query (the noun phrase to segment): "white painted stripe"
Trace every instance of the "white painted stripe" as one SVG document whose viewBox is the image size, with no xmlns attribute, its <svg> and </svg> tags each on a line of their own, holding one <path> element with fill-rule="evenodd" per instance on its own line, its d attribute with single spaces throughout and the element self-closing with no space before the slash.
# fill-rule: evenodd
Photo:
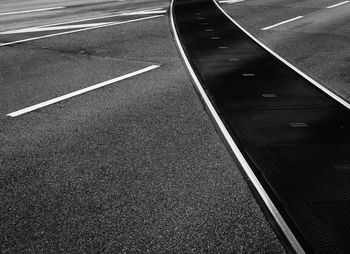
<svg viewBox="0 0 350 254">
<path fill-rule="evenodd" d="M 39 26 L 37 27 L 48 27 L 62 25 L 78 23 L 83 22 L 102 19 L 108 18 L 117 17 L 121 15 L 121 13 L 117 13 L 119 14 L 116 14 L 104 16 L 97 17 L 93 18 L 89 18 L 77 20 L 66 21 L 66 22 L 55 23 Z"/>
<path fill-rule="evenodd" d="M 34 105 L 14 112 L 7 114 L 7 116 L 14 117 L 45 107 L 64 100 L 83 94 L 102 87 L 112 84 L 117 82 L 149 71 L 161 67 L 158 65 L 152 65 L 150 66 L 131 73 L 112 79 L 92 86 L 73 92 L 53 99 Z"/>
<path fill-rule="evenodd" d="M 77 20 L 62 22 L 49 24 L 35 27 L 30 27 L 33 28 L 41 28 L 54 26 L 70 24 L 78 23 L 83 22 L 89 21 L 102 19 L 116 17 L 125 15 L 125 12 L 119 12 L 119 13 L 111 15 L 102 16 L 93 18 L 89 18 Z M 157 11 L 163 8 L 161 7 L 157 8 L 155 8 L 143 10 L 141 11 Z M 9 32 L 13 32 L 11 31 L 6 31 L 3 33 Z M 23 28 L 26 29 L 30 29 L 28 28 Z"/>
<path fill-rule="evenodd" d="M 246 0 L 221 0 L 223 1 L 219 1 L 219 3 L 224 3 L 229 4 L 243 2 Z"/>
<path fill-rule="evenodd" d="M 345 4 L 350 2 L 349 1 L 345 1 L 337 4 L 335 4 L 327 7 L 325 7 L 329 9 L 332 8 Z"/>
<path fill-rule="evenodd" d="M 159 14 L 164 14 L 168 11 L 166 10 L 159 10 L 153 9 L 155 10 L 149 10 L 139 11 L 129 12 L 121 13 L 120 16 L 124 16 L 137 15 L 142 15 Z"/>
<path fill-rule="evenodd" d="M 232 152 L 233 152 L 252 183 L 264 202 L 279 226 L 294 249 L 298 253 L 303 254 L 305 253 L 299 243 L 283 218 L 259 181 L 250 167 L 247 161 L 232 138 L 219 116 L 211 102 L 206 94 L 188 60 L 180 42 L 177 34 L 174 22 L 173 13 L 173 4 L 174 0 L 172 0 L 171 5 L 171 9 L 170 13 L 171 17 L 171 23 L 174 35 L 179 49 L 182 56 L 195 84 L 197 89 L 202 97 L 205 104 L 221 132 Z M 213 0 L 217 6 L 232 22 L 236 24 L 236 23 L 218 4 L 215 0 Z"/>
<path fill-rule="evenodd" d="M 42 39 L 58 36 L 63 35 L 69 34 L 76 33 L 89 30 L 100 28 L 117 25 L 129 23 L 134 22 L 151 19 L 161 17 L 165 15 L 157 15 L 155 16 L 146 17 L 132 20 L 131 20 L 120 22 L 115 22 L 105 25 L 98 26 L 94 27 L 92 27 L 76 30 L 58 33 L 52 34 L 36 37 L 20 40 L 6 43 L 0 44 L 0 47 L 12 45 L 27 42 Z"/>
<path fill-rule="evenodd" d="M 299 16 L 297 17 L 283 21 L 273 25 L 260 29 L 262 30 L 266 30 L 276 27 L 280 25 L 294 21 L 299 19 L 303 17 L 304 16 Z"/>
<path fill-rule="evenodd" d="M 0 13 L 0 16 L 10 15 L 21 14 L 36 12 L 40 12 L 54 10 L 63 9 L 67 7 L 52 7 L 50 8 L 46 8 L 30 10 L 21 11 L 11 12 L 4 13 Z"/>
<path fill-rule="evenodd" d="M 43 32 L 48 31 L 67 30 L 77 29 L 84 28 L 94 27 L 101 26 L 114 23 L 116 22 L 105 22 L 103 23 L 93 23 L 74 25 L 57 26 L 49 27 L 37 27 L 27 28 L 15 30 L 4 32 L 0 32 L 0 35 L 6 35 L 13 34 L 26 33 Z"/>
<path fill-rule="evenodd" d="M 125 14 L 129 12 L 118 12 L 118 13 L 110 15 L 103 16 L 91 18 L 89 18 L 78 20 L 69 21 L 57 23 L 49 24 L 41 26 L 39 27 L 44 27 L 53 26 L 69 24 L 83 22 L 94 20 L 96 20 L 108 18 L 123 16 Z M 158 7 L 158 8 L 147 9 L 135 10 L 132 12 L 143 11 L 145 12 L 150 11 L 157 11 L 162 9 L 162 7 Z"/>
</svg>

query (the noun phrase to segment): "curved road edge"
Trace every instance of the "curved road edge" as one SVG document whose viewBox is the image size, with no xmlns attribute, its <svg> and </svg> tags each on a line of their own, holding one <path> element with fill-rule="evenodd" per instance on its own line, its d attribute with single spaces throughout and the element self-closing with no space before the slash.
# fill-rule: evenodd
<svg viewBox="0 0 350 254">
<path fill-rule="evenodd" d="M 343 105 L 347 108 L 350 109 L 350 103 L 345 100 L 324 86 L 303 72 L 291 63 L 283 58 L 278 54 L 264 44 L 255 37 L 245 29 L 228 14 L 219 4 L 216 0 L 212 0 L 221 12 L 228 18 L 240 29 L 253 40 L 279 60 L 292 69 L 319 89 Z"/>
<path fill-rule="evenodd" d="M 178 36 L 173 14 L 174 4 L 174 0 L 172 0 L 170 7 L 170 17 L 171 25 L 176 44 L 187 68 L 195 85 L 196 90 L 198 91 L 209 114 L 216 126 L 222 135 L 230 150 L 233 152 L 247 176 L 260 196 L 266 206 L 291 246 L 296 253 L 306 253 L 303 249 L 287 224 L 268 195 L 241 152 L 229 133 L 214 107 L 205 91 L 199 81 L 188 59 Z M 287 65 L 317 86 L 338 101 L 350 109 L 350 104 L 345 101 L 334 94 L 303 73 L 279 56 L 256 39 L 230 17 L 219 5 L 215 0 L 213 0 L 219 9 L 236 25 L 261 46 Z"/>
</svg>

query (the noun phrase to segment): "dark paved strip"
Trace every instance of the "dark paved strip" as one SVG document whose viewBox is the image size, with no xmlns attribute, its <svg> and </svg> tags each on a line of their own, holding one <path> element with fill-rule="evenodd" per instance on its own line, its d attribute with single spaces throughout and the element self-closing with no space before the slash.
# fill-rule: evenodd
<svg viewBox="0 0 350 254">
<path fill-rule="evenodd" d="M 350 253 L 350 221 L 349 212 L 350 190 L 349 186 L 350 176 L 350 111 L 325 94 L 262 48 L 237 27 L 209 0 L 176 0 L 174 8 L 177 29 L 189 60 L 216 107 L 229 130 L 254 171 L 269 193 L 305 250 L 312 253 Z"/>
</svg>

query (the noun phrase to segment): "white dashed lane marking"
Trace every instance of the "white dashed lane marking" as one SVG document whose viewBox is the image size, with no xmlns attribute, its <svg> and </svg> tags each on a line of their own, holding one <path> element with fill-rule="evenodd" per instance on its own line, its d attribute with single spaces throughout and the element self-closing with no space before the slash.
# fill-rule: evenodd
<svg viewBox="0 0 350 254">
<path fill-rule="evenodd" d="M 327 7 L 325 7 L 329 9 L 332 8 L 345 4 L 350 2 L 349 1 L 345 1 L 337 4 L 335 4 Z"/>
<path fill-rule="evenodd" d="M 120 16 L 124 16 L 137 15 L 147 15 L 160 14 L 164 14 L 168 11 L 166 10 L 162 10 L 162 8 L 153 8 L 155 9 L 142 10 L 129 12 L 121 13 Z"/>
<path fill-rule="evenodd" d="M 297 20 L 301 18 L 303 18 L 303 16 L 297 16 L 297 17 L 286 20 L 270 26 L 260 29 L 263 30 L 267 30 L 281 25 Z"/>
</svg>

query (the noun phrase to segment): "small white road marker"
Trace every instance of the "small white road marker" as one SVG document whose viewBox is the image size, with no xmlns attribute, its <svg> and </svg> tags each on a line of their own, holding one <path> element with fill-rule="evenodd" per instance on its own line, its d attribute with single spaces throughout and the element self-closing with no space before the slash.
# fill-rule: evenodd
<svg viewBox="0 0 350 254">
<path fill-rule="evenodd" d="M 14 12 L 0 13 L 0 16 L 10 15 L 21 14 L 37 12 L 49 11 L 53 10 L 57 10 L 67 8 L 65 7 L 53 7 L 51 8 L 46 8 L 30 10 L 18 11 Z"/>
<path fill-rule="evenodd" d="M 337 4 L 335 4 L 327 7 L 325 7 L 329 9 L 332 8 L 345 4 L 350 2 L 349 1 L 345 1 Z"/>
<path fill-rule="evenodd" d="M 267 93 L 269 94 L 262 94 L 262 97 L 267 98 L 276 98 L 277 96 L 278 95 L 271 93 Z"/>
<path fill-rule="evenodd" d="M 262 30 L 266 30 L 276 27 L 280 25 L 294 21 L 299 19 L 303 17 L 304 16 L 299 16 L 291 19 L 285 20 L 287 21 L 280 22 L 276 24 L 260 29 Z"/>
<path fill-rule="evenodd" d="M 159 65 L 152 65 L 150 66 L 131 73 L 112 79 L 92 86 L 64 95 L 44 102 L 25 108 L 11 113 L 7 114 L 7 116 L 14 117 L 33 111 L 64 100 L 83 94 L 99 88 L 103 87 L 134 76 L 147 72 L 160 67 Z"/>
<path fill-rule="evenodd" d="M 296 128 L 304 127 L 308 127 L 308 124 L 304 122 L 297 122 L 293 123 L 289 123 L 291 127 Z"/>
</svg>

